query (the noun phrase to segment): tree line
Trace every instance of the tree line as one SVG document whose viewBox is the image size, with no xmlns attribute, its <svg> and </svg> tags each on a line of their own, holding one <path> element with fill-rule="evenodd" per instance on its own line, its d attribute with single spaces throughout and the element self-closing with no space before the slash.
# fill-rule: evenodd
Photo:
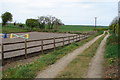
<svg viewBox="0 0 120 80">
<path fill-rule="evenodd" d="M 110 24 L 109 29 L 113 31 L 115 34 L 119 36 L 120 34 L 120 18 L 118 16 L 114 18 Z"/>
<path fill-rule="evenodd" d="M 58 26 L 63 25 L 64 25 L 61 20 L 53 16 L 49 15 L 47 16 L 41 16 L 36 18 L 38 19 L 31 19 L 33 18 L 27 19 L 26 19 L 25 23 L 27 27 L 29 27 L 31 29 L 36 28 L 36 27 L 42 30 L 45 30 L 46 28 L 50 30 L 52 29 L 57 30 L 58 30 Z M 5 26 L 7 23 L 12 21 L 13 20 L 13 16 L 10 12 L 6 12 L 1 15 L 2 21 L 2 26 Z M 20 24 L 21 27 L 24 27 L 22 26 L 24 25 Z M 14 22 L 14 25 L 16 25 L 16 22 Z"/>
</svg>

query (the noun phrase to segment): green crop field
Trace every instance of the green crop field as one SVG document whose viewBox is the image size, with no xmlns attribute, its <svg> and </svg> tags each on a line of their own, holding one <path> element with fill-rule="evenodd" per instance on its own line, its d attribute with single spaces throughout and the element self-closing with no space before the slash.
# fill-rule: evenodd
<svg viewBox="0 0 120 80">
<path fill-rule="evenodd" d="M 80 25 L 63 25 L 65 26 L 60 26 L 59 29 L 60 32 L 64 32 L 77 31 L 83 32 L 87 31 L 91 31 L 95 30 L 95 27 L 93 26 L 86 26 L 82 25 L 84 26 Z M 107 26 L 97 26 L 96 29 L 107 29 Z"/>
<path fill-rule="evenodd" d="M 58 31 L 59 32 L 75 32 L 73 31 L 77 32 L 75 31 L 80 32 L 94 31 L 96 29 L 102 30 L 103 29 L 107 29 L 107 27 L 105 26 L 101 27 L 103 26 L 97 26 L 96 28 L 93 26 L 86 26 L 82 25 L 84 26 L 80 25 L 66 25 L 62 26 L 59 26 Z M 19 32 L 23 32 L 36 31 L 40 31 L 40 29 L 38 27 L 31 30 L 30 28 L 24 27 L 26 28 L 22 28 L 12 25 L 8 25 L 3 27 L 0 26 L 0 31 L 1 29 L 2 33 L 8 33 Z M 54 30 L 50 30 L 53 31 L 54 33 Z"/>
</svg>

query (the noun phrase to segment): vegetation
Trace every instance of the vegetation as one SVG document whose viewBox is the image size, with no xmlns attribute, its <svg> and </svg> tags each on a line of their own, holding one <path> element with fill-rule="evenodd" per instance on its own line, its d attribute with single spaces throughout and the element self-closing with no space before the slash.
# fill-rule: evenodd
<svg viewBox="0 0 120 80">
<path fill-rule="evenodd" d="M 88 70 L 89 64 L 91 60 L 95 54 L 97 49 L 99 45 L 103 39 L 105 35 L 100 38 L 93 44 L 88 48 L 85 50 L 84 51 L 84 52 L 79 55 L 65 68 L 57 77 L 58 78 L 84 78 L 85 77 Z"/>
<path fill-rule="evenodd" d="M 30 64 L 22 65 L 21 65 L 7 69 L 8 70 L 3 71 L 3 77 L 6 78 L 34 78 L 39 71 L 44 69 L 48 66 L 55 63 L 56 61 L 65 55 L 74 50 L 80 46 L 81 46 L 90 40 L 91 40 L 96 36 L 102 33 L 103 32 L 98 32 L 100 33 L 95 34 L 88 38 L 80 42 L 74 43 L 71 44 L 62 48 L 56 50 L 43 56 L 43 57 Z"/>
<path fill-rule="evenodd" d="M 3 26 L 7 24 L 6 23 L 9 21 L 12 21 L 12 14 L 10 12 L 7 12 L 3 13 L 1 17 L 2 19 L 2 24 Z"/>
<path fill-rule="evenodd" d="M 120 42 L 118 42 L 118 36 L 114 35 L 116 34 L 111 31 L 111 35 L 107 40 L 106 53 L 105 58 L 110 58 L 116 60 L 114 59 L 120 58 L 120 55 L 118 51 L 118 46 L 120 46 Z M 112 62 L 114 62 L 113 60 Z M 111 63 L 111 62 L 110 61 L 110 63 Z"/>
<path fill-rule="evenodd" d="M 111 29 L 118 37 L 120 34 L 120 18 L 116 17 L 112 20 L 112 21 L 109 27 L 110 31 Z"/>
<path fill-rule="evenodd" d="M 26 22 L 27 27 L 30 27 L 32 29 L 40 24 L 38 22 L 36 19 L 27 19 Z"/>
<path fill-rule="evenodd" d="M 120 41 L 118 41 L 119 39 L 118 40 L 119 37 L 112 31 L 110 31 L 111 36 L 110 34 L 110 36 L 107 40 L 106 50 L 105 55 L 105 60 L 106 58 L 105 63 L 105 77 L 108 78 L 119 78 L 118 72 L 120 68 L 120 52 L 119 54 L 120 50 L 119 52 L 120 45 Z"/>
<path fill-rule="evenodd" d="M 18 26 L 20 25 L 15 26 L 11 24 L 8 25 L 4 26 L 6 27 L 0 27 L 2 29 L 2 33 L 10 33 L 23 32 L 27 32 L 32 31 L 28 28 L 22 28 Z"/>
<path fill-rule="evenodd" d="M 59 28 L 57 27 L 63 24 L 60 19 L 57 18 L 52 16 L 40 16 L 42 17 L 38 17 L 39 27 L 41 29 L 45 29 L 45 25 L 46 27 L 47 25 L 46 29 L 50 29 L 48 30 L 52 29 L 57 30 Z"/>
<path fill-rule="evenodd" d="M 98 29 L 107 29 L 107 26 L 103 27 L 102 26 L 98 26 L 95 28 L 94 26 L 90 26 L 80 25 L 62 25 L 64 26 L 60 26 L 59 29 L 60 32 L 70 32 L 77 31 L 84 32 L 89 31 L 93 31 Z M 100 31 L 101 30 L 99 30 L 99 31 Z"/>
<path fill-rule="evenodd" d="M 74 25 L 68 25 L 60 26 L 58 27 L 58 31 L 56 30 L 40 29 L 37 27 L 38 28 L 35 27 L 31 29 L 32 28 L 28 28 L 25 24 L 18 23 L 20 24 L 13 25 L 15 24 L 9 24 L 5 26 L 7 27 L 2 27 L 1 25 L 0 29 L 1 28 L 3 33 L 7 33 L 20 32 L 26 32 L 35 31 L 42 32 L 40 31 L 47 32 L 64 32 L 77 33 L 85 32 L 90 31 L 94 31 L 94 27 L 87 26 L 83 26 L 79 25 L 80 26 L 76 25 L 72 26 Z M 99 27 L 96 29 L 100 29 L 103 27 Z M 47 27 L 45 24 L 45 29 Z M 97 30 L 100 31 L 102 30 Z M 104 29 L 106 29 L 105 27 Z M 23 26 L 25 27 L 22 27 Z"/>
</svg>

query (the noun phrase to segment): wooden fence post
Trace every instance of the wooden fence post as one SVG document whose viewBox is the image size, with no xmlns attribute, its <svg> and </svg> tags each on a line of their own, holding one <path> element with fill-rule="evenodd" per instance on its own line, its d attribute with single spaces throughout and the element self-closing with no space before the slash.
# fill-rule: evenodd
<svg viewBox="0 0 120 80">
<path fill-rule="evenodd" d="M 84 40 L 86 36 L 85 35 L 84 33 Z"/>
<path fill-rule="evenodd" d="M 1 56 L 2 60 L 1 61 L 3 66 L 4 64 L 4 44 L 1 44 L 1 54 L 2 52 Z"/>
<path fill-rule="evenodd" d="M 63 47 L 64 45 L 64 36 L 63 38 Z"/>
<path fill-rule="evenodd" d="M 79 42 L 80 40 L 80 33 L 79 35 Z"/>
<path fill-rule="evenodd" d="M 74 35 L 73 37 L 73 43 L 74 41 Z"/>
<path fill-rule="evenodd" d="M 84 39 L 84 35 L 82 33 L 82 41 Z"/>
<path fill-rule="evenodd" d="M 77 41 L 77 34 L 76 36 L 76 43 Z"/>
<path fill-rule="evenodd" d="M 68 36 L 68 44 L 70 44 L 70 36 Z"/>
<path fill-rule="evenodd" d="M 25 58 L 27 58 L 27 40 L 25 38 Z"/>
<path fill-rule="evenodd" d="M 43 55 L 43 38 L 41 41 L 41 51 Z"/>
<path fill-rule="evenodd" d="M 54 51 L 56 47 L 55 42 L 55 36 L 53 40 L 54 42 Z"/>
<path fill-rule="evenodd" d="M 85 40 L 86 38 L 86 32 L 85 34 Z"/>
</svg>

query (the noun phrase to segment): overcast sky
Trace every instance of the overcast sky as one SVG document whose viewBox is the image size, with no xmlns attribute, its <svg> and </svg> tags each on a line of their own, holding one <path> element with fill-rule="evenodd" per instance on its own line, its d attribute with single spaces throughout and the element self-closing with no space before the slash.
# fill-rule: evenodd
<svg viewBox="0 0 120 80">
<path fill-rule="evenodd" d="M 1 14 L 7 11 L 12 13 L 13 15 L 13 21 L 25 23 L 25 20 L 28 18 L 37 18 L 38 16 L 42 16 L 51 15 L 56 17 L 62 20 L 63 23 L 68 24 L 85 25 L 94 25 L 94 17 L 98 17 L 97 22 L 98 25 L 109 25 L 113 18 L 118 15 L 118 1 L 120 0 L 0 0 L 0 14 Z"/>
</svg>

